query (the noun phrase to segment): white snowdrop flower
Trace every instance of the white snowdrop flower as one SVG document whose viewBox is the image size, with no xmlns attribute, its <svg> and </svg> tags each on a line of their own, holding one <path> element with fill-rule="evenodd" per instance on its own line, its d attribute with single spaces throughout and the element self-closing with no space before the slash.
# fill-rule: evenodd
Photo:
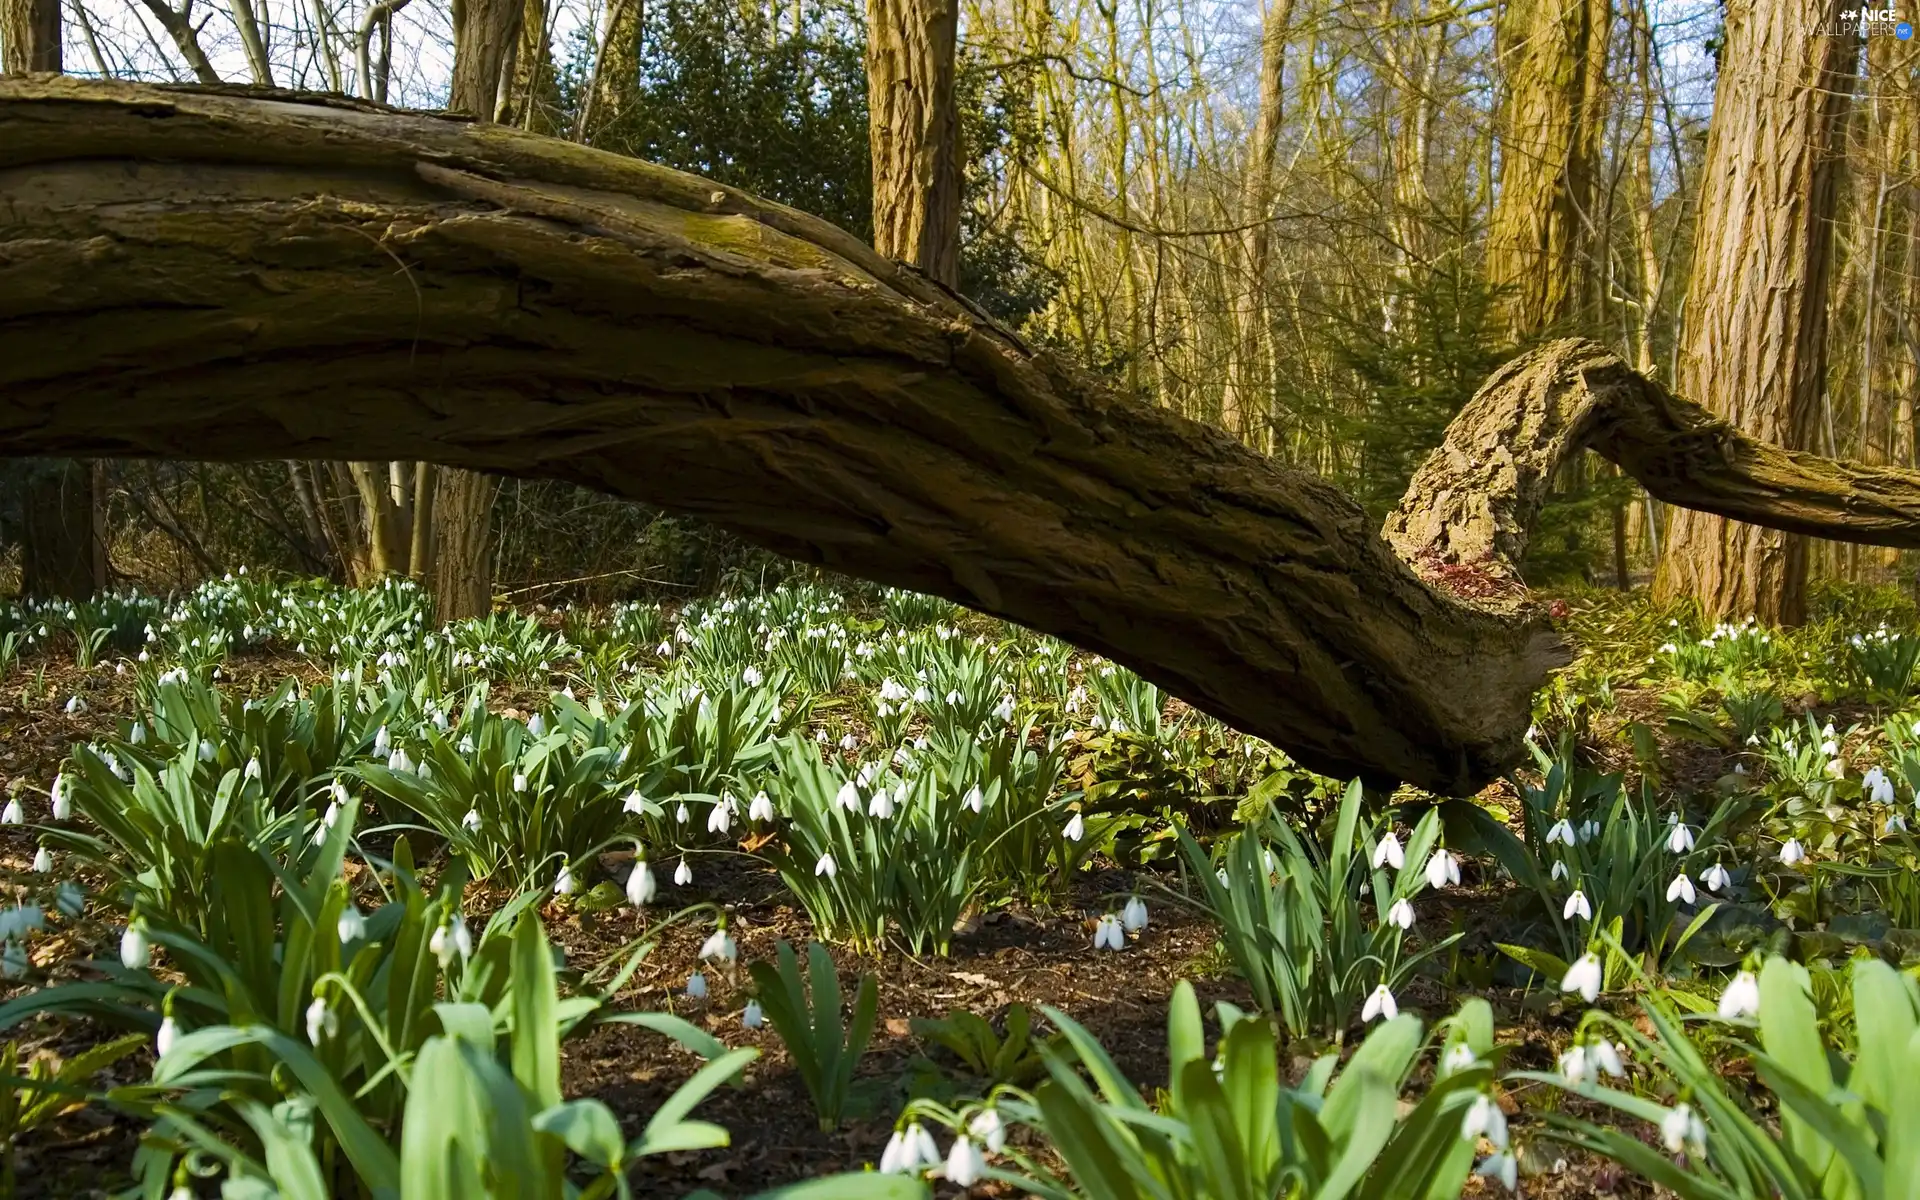
<svg viewBox="0 0 1920 1200">
<path fill-rule="evenodd" d="M 38 850 L 32 864 L 32 869 L 39 873 L 49 873 L 53 868 L 53 856 L 47 847 L 41 846 Z"/>
<path fill-rule="evenodd" d="M 1402 930 L 1410 930 L 1415 922 L 1415 914 L 1410 902 L 1403 898 L 1394 902 L 1387 912 L 1386 919 L 1387 923 Z"/>
<path fill-rule="evenodd" d="M 875 790 L 868 806 L 867 813 L 869 817 L 882 820 L 893 818 L 896 811 L 896 801 L 887 788 L 883 786 Z"/>
<path fill-rule="evenodd" d="M 948 1181 L 962 1188 L 969 1188 L 981 1177 L 986 1167 L 984 1157 L 969 1136 L 963 1134 L 956 1139 L 945 1161 L 945 1174 Z"/>
<path fill-rule="evenodd" d="M 657 884 L 652 871 L 644 858 L 636 859 L 634 866 L 627 879 L 625 890 L 628 901 L 637 908 L 643 907 L 654 899 L 657 891 Z"/>
<path fill-rule="evenodd" d="M 338 1017 L 327 1005 L 324 997 L 317 997 L 306 1010 L 305 1019 L 307 1035 L 311 1044 L 318 1046 L 322 1040 L 336 1035 L 338 1028 Z"/>
<path fill-rule="evenodd" d="M 396 773 L 412 773 L 414 769 L 414 764 L 403 748 L 396 748 L 389 757 L 387 765 L 388 769 Z"/>
<path fill-rule="evenodd" d="M 1441 1062 L 1440 1073 L 1443 1077 L 1471 1067 L 1479 1061 L 1472 1048 L 1464 1042 L 1455 1042 L 1446 1052 Z"/>
<path fill-rule="evenodd" d="M 1828 762 L 1826 769 L 1826 773 L 1829 777 L 1837 780 L 1844 779 L 1846 774 L 1846 765 L 1843 760 L 1836 758 Z"/>
<path fill-rule="evenodd" d="M 471 935 L 461 915 L 457 913 L 437 927 L 429 942 L 429 951 L 435 954 L 443 970 L 447 968 L 456 954 L 463 958 L 470 956 L 472 949 Z"/>
<path fill-rule="evenodd" d="M 1475 1098 L 1462 1121 L 1461 1135 L 1464 1140 L 1475 1142 L 1484 1135 L 1497 1150 L 1505 1150 L 1509 1140 L 1507 1120 L 1498 1103 L 1483 1092 Z"/>
<path fill-rule="evenodd" d="M 842 808 L 850 812 L 858 812 L 861 806 L 858 786 L 852 781 L 847 781 L 841 785 L 836 794 L 836 803 Z"/>
<path fill-rule="evenodd" d="M 742 684 L 748 687 L 756 687 L 764 682 L 764 677 L 761 672 L 749 664 L 742 672 Z"/>
<path fill-rule="evenodd" d="M 1572 824 L 1564 817 L 1550 828 L 1545 839 L 1547 846 L 1559 842 L 1571 847 L 1575 842 L 1575 834 Z"/>
<path fill-rule="evenodd" d="M 1487 1157 L 1474 1168 L 1474 1174 L 1479 1177 L 1499 1181 L 1510 1193 L 1517 1189 L 1517 1159 L 1511 1153 L 1502 1153 Z"/>
<path fill-rule="evenodd" d="M 1696 891 L 1692 882 L 1685 873 L 1681 871 L 1670 883 L 1666 891 L 1666 898 L 1670 903 L 1676 901 L 1690 906 L 1696 903 Z"/>
<path fill-rule="evenodd" d="M 1717 1010 L 1720 1017 L 1727 1020 L 1742 1020 L 1757 1017 L 1760 1004 L 1760 995 L 1757 980 L 1752 972 L 1743 970 L 1737 973 L 1720 997 Z"/>
<path fill-rule="evenodd" d="M 1561 982 L 1561 991 L 1566 992 L 1577 992 L 1585 1002 L 1592 1003 L 1600 992 L 1603 980 L 1601 963 L 1597 956 L 1590 952 L 1584 955 L 1571 966 Z"/>
<path fill-rule="evenodd" d="M 481 831 L 483 824 L 483 818 L 476 808 L 471 808 L 462 819 L 462 827 L 470 834 L 477 834 Z"/>
<path fill-rule="evenodd" d="M 1109 726 L 1110 731 L 1116 734 L 1120 734 L 1128 732 L 1128 727 L 1125 722 L 1121 717 L 1116 716 L 1110 721 Z"/>
<path fill-rule="evenodd" d="M 1805 860 L 1806 854 L 1804 849 L 1797 839 L 1791 837 L 1782 847 L 1779 853 L 1779 860 L 1783 865 L 1794 866 Z"/>
<path fill-rule="evenodd" d="M 1890 815 L 1885 824 L 1885 831 L 1889 833 L 1896 832 L 1906 832 L 1908 828 L 1903 816 L 1897 812 Z"/>
<path fill-rule="evenodd" d="M 896 1127 L 885 1146 L 877 1168 L 880 1174 L 907 1174 L 913 1172 L 915 1164 L 910 1164 L 902 1160 L 912 1153 L 910 1145 L 904 1131 Z"/>
<path fill-rule="evenodd" d="M 529 783 L 528 776 L 522 772 L 516 772 L 512 778 L 512 790 L 517 793 L 527 791 Z"/>
<path fill-rule="evenodd" d="M 1879 804 L 1890 805 L 1896 801 L 1893 784 L 1880 767 L 1876 765 L 1863 776 L 1862 784 L 1872 801 Z"/>
<path fill-rule="evenodd" d="M 1396 870 L 1402 869 L 1404 865 L 1404 852 L 1396 836 L 1390 829 L 1376 846 L 1372 855 L 1372 867 L 1378 869 L 1387 864 Z"/>
<path fill-rule="evenodd" d="M 1569 920 L 1577 915 L 1583 920 L 1592 920 L 1592 909 L 1582 889 L 1576 888 L 1566 901 L 1563 907 L 1563 920 Z"/>
<path fill-rule="evenodd" d="M 962 806 L 977 814 L 983 812 L 984 802 L 984 796 L 978 784 L 973 784 L 962 798 Z"/>
<path fill-rule="evenodd" d="M 1444 848 L 1436 849 L 1426 865 L 1425 876 L 1429 887 L 1440 889 L 1450 885 L 1459 885 L 1461 878 L 1457 858 Z"/>
<path fill-rule="evenodd" d="M 1148 911 L 1145 902 L 1137 896 L 1132 896 L 1124 907 L 1121 916 L 1122 926 L 1129 932 L 1140 932 L 1148 927 Z"/>
<path fill-rule="evenodd" d="M 674 885 L 682 887 L 690 885 L 693 880 L 693 874 L 689 864 L 683 856 L 678 862 L 674 876 Z"/>
<path fill-rule="evenodd" d="M 696 971 L 689 976 L 685 989 L 686 996 L 692 1000 L 705 1000 L 708 995 L 708 986 L 704 976 L 700 971 Z"/>
<path fill-rule="evenodd" d="M 1392 1020 L 1398 1016 L 1397 1002 L 1388 987 L 1383 982 L 1370 994 L 1363 1007 L 1362 1018 L 1364 1023 L 1369 1023 L 1378 1018 Z"/>
<path fill-rule="evenodd" d="M 77 695 L 72 695 L 63 708 L 68 715 L 76 715 L 86 712 L 88 707 L 84 699 Z"/>
<path fill-rule="evenodd" d="M 120 959 L 124 967 L 130 970 L 142 970 L 147 968 L 151 961 L 151 946 L 142 922 L 136 919 L 131 922 L 123 933 L 120 943 Z"/>
<path fill-rule="evenodd" d="M 723 928 L 716 928 L 703 943 L 698 956 L 703 959 L 713 959 L 726 963 L 736 962 L 738 955 L 737 945 Z"/>
<path fill-rule="evenodd" d="M 933 1137 L 917 1120 L 909 1127 L 908 1136 L 913 1147 L 917 1164 L 931 1166 L 940 1164 L 942 1156 Z"/>
<path fill-rule="evenodd" d="M 831 853 L 827 852 L 822 854 L 817 861 L 814 870 L 815 877 L 835 878 L 837 874 L 837 865 Z"/>
<path fill-rule="evenodd" d="M 732 817 L 730 806 L 724 801 L 712 805 L 707 825 L 708 832 L 713 833 L 724 834 L 729 831 Z"/>
<path fill-rule="evenodd" d="M 199 759 L 204 762 L 210 762 L 215 759 L 217 751 L 213 741 L 203 738 L 199 743 L 197 751 Z"/>
<path fill-rule="evenodd" d="M 1597 820 L 1590 819 L 1582 823 L 1579 829 L 1579 840 L 1584 843 L 1592 840 L 1601 834 L 1601 826 Z"/>
<path fill-rule="evenodd" d="M 136 720 L 131 729 L 129 739 L 130 743 L 136 745 L 144 744 L 147 737 L 147 732 L 145 724 Z"/>
<path fill-rule="evenodd" d="M 529 734 L 535 738 L 543 737 L 548 730 L 542 714 L 536 712 L 530 718 L 527 725 Z M 543 664 L 541 669 L 545 669 Z"/>
<path fill-rule="evenodd" d="M 1083 816 L 1079 813 L 1075 813 L 1068 821 L 1063 831 L 1064 837 L 1068 840 L 1078 842 L 1084 835 L 1085 825 Z"/>
<path fill-rule="evenodd" d="M 1010 695 L 1005 695 L 993 710 L 991 715 L 1003 722 L 1011 722 L 1014 714 L 1014 698 Z"/>
<path fill-rule="evenodd" d="M 475 745 L 470 734 L 464 734 L 457 746 L 457 751 L 464 755 L 471 755 L 475 750 Z"/>
<path fill-rule="evenodd" d="M 262 769 L 257 755 L 250 758 L 243 771 L 243 778 L 258 781 L 262 779 Z"/>
<path fill-rule="evenodd" d="M 743 1028 L 750 1030 L 761 1028 L 765 1022 L 764 1013 L 761 1003 L 756 999 L 748 1002 L 743 1011 L 741 1020 Z"/>
<path fill-rule="evenodd" d="M 1682 1103 L 1667 1113 L 1661 1121 L 1662 1144 L 1672 1153 L 1678 1154 L 1684 1151 L 1696 1158 L 1705 1156 L 1706 1130 L 1704 1124 L 1687 1104 Z"/>
<path fill-rule="evenodd" d="M 1695 845 L 1695 838 L 1688 826 L 1677 822 L 1672 824 L 1666 844 L 1669 852 L 1677 855 L 1691 851 Z"/>
<path fill-rule="evenodd" d="M 957 689 L 953 689 L 948 692 L 945 697 L 945 702 L 949 705 L 957 705 L 963 698 L 962 693 Z"/>
<path fill-rule="evenodd" d="M 1716 862 L 1702 873 L 1701 880 L 1709 891 L 1717 892 L 1723 890 L 1729 882 L 1729 874 L 1721 864 Z"/>
<path fill-rule="evenodd" d="M 1103 949 L 1118 951 L 1125 947 L 1126 941 L 1124 929 L 1119 919 L 1111 914 L 1106 914 L 1101 917 L 1097 923 L 1092 945 L 1096 950 Z"/>
<path fill-rule="evenodd" d="M 377 730 L 373 745 L 373 754 L 377 757 L 384 757 L 390 754 L 392 748 L 390 732 L 387 726 L 383 724 Z"/>
<path fill-rule="evenodd" d="M 923 684 L 916 687 L 911 694 L 911 699 L 915 702 L 921 704 L 930 703 L 932 696 L 930 690 Z"/>
<path fill-rule="evenodd" d="M 1598 1077 L 1597 1066 L 1586 1046 L 1576 1044 L 1559 1056 L 1558 1067 L 1563 1080 L 1571 1087 L 1579 1088 L 1596 1082 Z"/>
<path fill-rule="evenodd" d="M 764 790 L 759 790 L 749 804 L 749 819 L 756 822 L 772 822 L 775 818 L 775 812 L 769 796 Z"/>
<path fill-rule="evenodd" d="M 689 822 L 691 816 L 689 806 L 682 800 L 677 806 L 675 816 L 676 823 L 684 824 Z"/>
<path fill-rule="evenodd" d="M 646 801 L 638 791 L 631 791 L 623 798 L 622 807 L 623 812 L 635 814 L 644 813 L 646 809 Z"/>
<path fill-rule="evenodd" d="M 987 1108 L 974 1116 L 969 1122 L 967 1128 L 970 1135 L 983 1144 L 989 1153 L 999 1153 L 1004 1149 L 1006 1138 L 1005 1124 L 995 1108 Z"/>
<path fill-rule="evenodd" d="M 858 745 L 858 741 L 852 732 L 847 732 L 840 740 L 839 744 L 842 750 L 849 751 L 854 750 Z"/>
<path fill-rule="evenodd" d="M 72 807 L 72 782 L 63 774 L 57 775 L 51 790 L 52 813 L 54 820 L 63 821 L 70 819 Z"/>
<path fill-rule="evenodd" d="M 155 1047 L 157 1056 L 164 1058 L 178 1041 L 180 1034 L 178 1026 L 171 1014 L 164 1017 L 156 1036 Z"/>
<path fill-rule="evenodd" d="M 1596 1067 L 1608 1075 L 1617 1078 L 1623 1077 L 1625 1072 L 1618 1046 L 1609 1040 L 1602 1038 L 1591 1043 L 1589 1047 L 1589 1056 Z"/>
<path fill-rule="evenodd" d="M 1569 877 L 1569 873 L 1566 862 L 1558 860 L 1554 862 L 1553 867 L 1550 873 L 1553 880 L 1564 880 Z"/>
<path fill-rule="evenodd" d="M 553 888 L 553 894 L 558 895 L 573 895 L 577 890 L 577 884 L 568 864 L 563 863 L 559 869 Z"/>
<path fill-rule="evenodd" d="M 336 922 L 336 931 L 338 939 L 343 945 L 365 937 L 367 925 L 365 917 L 354 903 L 349 899 Z"/>
</svg>

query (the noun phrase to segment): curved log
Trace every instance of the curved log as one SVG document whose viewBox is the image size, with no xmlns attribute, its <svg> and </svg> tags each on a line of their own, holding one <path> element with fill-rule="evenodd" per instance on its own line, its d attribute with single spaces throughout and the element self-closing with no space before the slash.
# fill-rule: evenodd
<svg viewBox="0 0 1920 1200">
<path fill-rule="evenodd" d="M 884 582 L 939 594 L 1105 653 L 1209 713 L 1286 748 L 1312 769 L 1465 794 L 1518 760 L 1532 693 L 1566 651 L 1511 569 L 1552 465 L 1587 437 L 1680 492 L 1697 484 L 1702 457 L 1726 456 L 1697 498 L 1761 511 L 1783 489 L 1800 488 L 1799 516 L 1892 537 L 1910 483 L 1890 478 L 1875 514 L 1806 481 L 1825 468 L 1700 427 L 1683 403 L 1615 378 L 1598 348 L 1559 343 L 1498 373 L 1450 431 L 1382 539 L 1357 504 L 1319 479 L 1279 467 L 1217 431 L 1115 395 L 1058 357 L 1034 349 L 952 294 L 818 219 L 682 173 L 514 130 L 324 98 L 233 89 L 175 89 L 35 77 L 0 82 L 0 454 L 110 457 L 415 459 L 576 483 L 710 519 L 778 552 Z M 1660 432 L 1662 411 L 1695 449 L 1675 452 Z M 1524 450 L 1500 467 L 1501 438 L 1524 434 Z"/>
</svg>

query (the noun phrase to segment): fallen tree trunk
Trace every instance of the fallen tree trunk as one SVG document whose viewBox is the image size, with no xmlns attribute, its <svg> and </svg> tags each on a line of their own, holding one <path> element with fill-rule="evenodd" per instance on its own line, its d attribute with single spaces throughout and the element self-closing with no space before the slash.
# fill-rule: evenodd
<svg viewBox="0 0 1920 1200">
<path fill-rule="evenodd" d="M 328 99 L 228 89 L 175 89 L 33 77 L 0 83 L 0 453 L 191 458 L 412 459 L 579 484 L 709 519 L 774 550 L 862 577 L 942 595 L 1094 649 L 1321 771 L 1469 793 L 1518 760 L 1532 693 L 1567 652 L 1512 569 L 1552 465 L 1587 439 L 1672 499 L 1754 519 L 1777 512 L 1865 540 L 1907 545 L 1920 482 L 1753 448 L 1586 343 L 1557 343 L 1495 375 L 1423 470 L 1384 540 L 1357 504 L 1319 479 L 1279 467 L 1217 431 L 1113 394 L 1059 357 L 1033 349 L 954 295 L 822 221 L 695 177 L 515 130 Z M 1870 512 L 1835 490 L 1858 482 L 1879 488 Z"/>
</svg>

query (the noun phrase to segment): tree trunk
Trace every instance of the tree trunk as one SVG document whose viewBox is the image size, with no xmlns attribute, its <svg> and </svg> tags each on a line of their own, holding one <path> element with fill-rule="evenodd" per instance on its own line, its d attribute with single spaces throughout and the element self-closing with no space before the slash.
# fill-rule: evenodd
<svg viewBox="0 0 1920 1200">
<path fill-rule="evenodd" d="M 91 464 L 68 458 L 32 464 L 22 500 L 22 594 L 31 597 L 88 598 L 99 588 L 94 470 Z"/>
<path fill-rule="evenodd" d="M 1818 4 L 1730 0 L 1707 154 L 1684 325 L 1684 349 L 1676 382 L 1678 390 L 1755 437 L 1787 448 L 1806 445 L 1823 395 L 1828 287 L 1838 180 L 1841 122 L 1849 102 L 1858 40 L 1825 35 L 1826 9 Z M 1711 618 L 1755 616 L 1764 623 L 1797 623 L 1804 617 L 1808 550 L 1804 539 L 1703 514 L 1674 513 L 1656 583 L 1657 597 L 1691 596 Z"/>
<path fill-rule="evenodd" d="M 1240 235 L 1245 277 L 1233 300 L 1235 342 L 1221 407 L 1223 427 L 1244 440 L 1250 439 L 1254 411 L 1267 408 L 1271 387 L 1265 296 L 1272 233 L 1267 222 L 1273 197 L 1275 151 L 1284 112 L 1284 69 L 1286 45 L 1292 21 L 1293 0 L 1271 0 L 1263 19 L 1261 69 L 1256 113 L 1242 186 L 1240 220 L 1246 227 Z M 1263 435 L 1253 441 L 1258 448 L 1267 449 L 1271 440 Z"/>
<path fill-rule="evenodd" d="M 950 288 L 958 283 L 961 174 L 956 85 L 957 0 L 868 0 L 867 65 L 875 247 L 884 255 L 912 264 Z"/>
<path fill-rule="evenodd" d="M 0 0 L 0 74 L 22 74 L 30 72 L 58 73 L 63 70 L 60 12 L 60 0 Z"/>
<path fill-rule="evenodd" d="M 1759 443 L 1662 390 L 1589 342 L 1553 342 L 1493 376 L 1421 471 L 1383 540 L 1358 504 L 1320 480 L 1279 466 L 1218 431 L 1125 397 L 825 222 L 709 181 L 507 128 L 383 111 L 330 97 L 305 103 L 136 85 L 38 78 L 0 82 L 0 188 L 16 197 L 0 230 L 0 454 L 424 461 L 581 485 L 709 519 L 772 550 L 870 579 L 945 596 L 1103 653 L 1223 720 L 1282 745 L 1313 770 L 1468 793 L 1521 759 L 1533 692 L 1567 653 L 1513 567 L 1551 472 L 1589 443 L 1670 502 L 1883 545 L 1920 546 L 1920 473 L 1831 462 Z"/>
<path fill-rule="evenodd" d="M 452 13 L 455 44 L 449 108 L 468 114 L 478 121 L 493 121 L 501 99 L 501 85 L 505 67 L 519 33 L 523 7 L 522 0 L 453 0 Z"/>
<path fill-rule="evenodd" d="M 1570 326 L 1582 300 L 1582 252 L 1593 228 L 1611 10 L 1609 0 L 1509 0 L 1500 22 L 1500 55 L 1506 70 L 1507 94 L 1501 122 L 1500 188 L 1490 225 L 1486 250 L 1488 282 L 1501 291 L 1500 322 L 1508 337 L 1519 343 Z"/>
<path fill-rule="evenodd" d="M 617 121 L 638 84 L 638 48 L 644 25 L 645 0 L 609 0 L 598 49 L 575 130 L 575 139 L 591 145 L 600 131 Z"/>
</svg>

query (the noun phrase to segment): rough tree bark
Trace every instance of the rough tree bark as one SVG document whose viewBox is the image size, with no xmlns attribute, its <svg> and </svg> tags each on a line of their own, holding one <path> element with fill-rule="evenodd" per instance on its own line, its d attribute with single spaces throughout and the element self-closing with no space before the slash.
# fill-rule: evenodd
<svg viewBox="0 0 1920 1200">
<path fill-rule="evenodd" d="M 22 74 L 30 72 L 59 72 L 63 69 L 60 15 L 60 0 L 0 0 L 0 74 Z"/>
<path fill-rule="evenodd" d="M 1261 71 L 1256 113 L 1241 190 L 1240 219 L 1245 227 L 1240 235 L 1245 277 L 1233 303 L 1235 346 L 1222 395 L 1222 426 L 1261 449 L 1268 449 L 1270 422 L 1264 421 L 1257 432 L 1253 421 L 1257 411 L 1264 417 L 1271 389 L 1270 341 L 1266 292 L 1272 232 L 1267 220 L 1273 199 L 1275 151 L 1284 113 L 1284 70 L 1287 41 L 1292 25 L 1293 0 L 1269 0 L 1262 27 Z"/>
<path fill-rule="evenodd" d="M 1499 312 L 1506 334 L 1517 343 L 1564 328 L 1581 303 L 1581 251 L 1593 223 L 1611 0 L 1509 0 L 1500 21 L 1501 52 L 1508 88 L 1502 119 L 1500 187 L 1488 233 L 1487 281 L 1502 292 Z"/>
<path fill-rule="evenodd" d="M 949 288 L 958 280 L 961 175 L 956 87 L 957 0 L 868 0 L 867 64 L 875 247 L 885 256 L 913 264 Z"/>
<path fill-rule="evenodd" d="M 1825 34 L 1828 9 L 1809 0 L 1730 0 L 1701 192 L 1677 389 L 1762 440 L 1789 447 L 1806 445 L 1824 384 L 1827 299 L 1841 146 L 1839 142 L 1859 41 Z M 1792 624 L 1804 619 L 1808 548 L 1802 538 L 1682 511 L 1671 522 L 1655 586 L 1657 597 L 1692 596 L 1710 616 Z"/>
<path fill-rule="evenodd" d="M 1663 392 L 1590 343 L 1556 342 L 1496 375 L 1457 422 L 1389 528 L 1411 570 L 1352 500 L 1320 480 L 1276 465 L 1222 433 L 1114 393 L 1054 354 L 1034 349 L 955 295 L 822 221 L 702 179 L 525 132 L 338 101 L 34 78 L 0 88 L 0 454 L 198 458 L 409 459 L 575 483 L 706 518 L 776 551 L 882 582 L 939 594 L 1105 653 L 1210 713 L 1285 747 L 1314 769 L 1466 793 L 1519 760 L 1533 691 L 1566 652 L 1511 570 L 1543 478 L 1585 438 L 1670 501 L 1893 546 L 1920 544 L 1920 473 L 1834 464 L 1761 445 Z M 1419 516 L 1449 507 L 1458 515 L 1441 527 Z"/>
</svg>

